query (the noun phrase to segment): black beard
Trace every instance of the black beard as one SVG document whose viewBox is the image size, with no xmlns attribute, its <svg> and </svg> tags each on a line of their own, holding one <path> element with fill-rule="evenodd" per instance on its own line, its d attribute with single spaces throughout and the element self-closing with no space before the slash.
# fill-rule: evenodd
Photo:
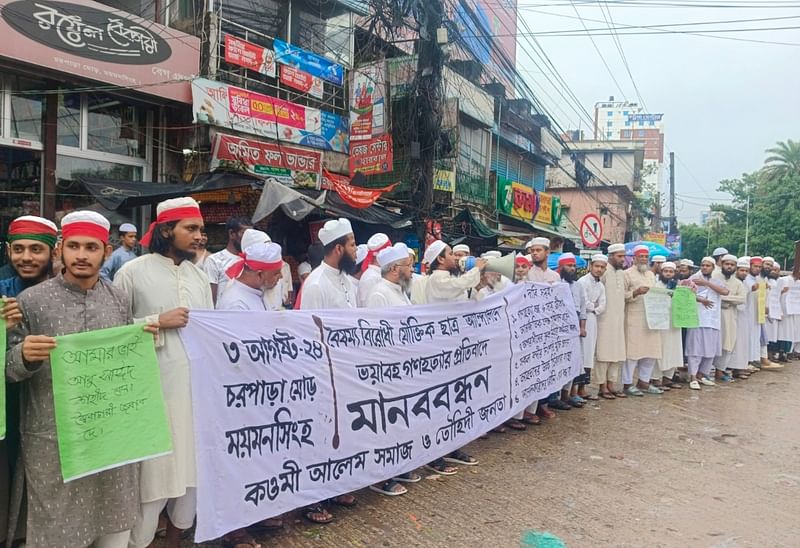
<svg viewBox="0 0 800 548">
<path fill-rule="evenodd" d="M 769 278 L 775 280 L 779 278 L 779 273 L 774 272 L 770 272 L 768 276 Z"/>
<path fill-rule="evenodd" d="M 48 279 L 51 275 L 53 270 L 53 262 L 51 258 L 48 262 L 37 277 L 31 278 L 24 278 L 14 269 L 21 281 L 23 288 L 28 288 L 33 286 L 43 281 Z M 63 268 L 62 273 L 63 275 Z"/>
<path fill-rule="evenodd" d="M 180 250 L 176 248 L 173 248 L 172 251 L 176 258 L 183 260 L 187 260 L 191 261 L 195 259 L 196 255 L 196 251 L 184 250 Z"/>
<path fill-rule="evenodd" d="M 731 278 L 731 277 L 734 273 L 735 272 L 731 271 L 722 270 L 722 272 L 726 280 Z"/>
<path fill-rule="evenodd" d="M 568 283 L 573 283 L 578 280 L 577 279 L 577 272 L 570 272 L 562 271 L 560 274 L 562 280 Z"/>
<path fill-rule="evenodd" d="M 343 254 L 339 262 L 339 270 L 345 274 L 354 275 L 358 270 L 358 266 L 355 261 L 351 256 L 347 254 Z"/>
</svg>

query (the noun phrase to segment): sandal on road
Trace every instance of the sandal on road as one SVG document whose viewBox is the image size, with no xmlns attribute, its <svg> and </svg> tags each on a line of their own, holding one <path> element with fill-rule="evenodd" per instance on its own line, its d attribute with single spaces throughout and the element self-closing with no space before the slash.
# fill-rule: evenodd
<svg viewBox="0 0 800 548">
<path fill-rule="evenodd" d="M 388 480 L 380 484 L 369 486 L 369 489 L 384 495 L 387 496 L 399 496 L 407 493 L 407 489 L 396 481 L 392 480 Z"/>
<path fill-rule="evenodd" d="M 333 521 L 333 516 L 319 504 L 317 504 L 304 508 L 303 513 L 303 517 L 310 522 L 316 524 L 327 524 Z"/>
<path fill-rule="evenodd" d="M 256 541 L 245 529 L 239 529 L 224 536 L 222 540 L 222 545 L 226 548 L 261 548 L 261 544 Z"/>
<path fill-rule="evenodd" d="M 625 393 L 621 391 L 616 391 L 618 392 L 613 392 L 613 394 L 616 398 L 620 398 L 624 399 L 628 397 Z"/>
<path fill-rule="evenodd" d="M 268 518 L 261 521 L 247 528 L 251 531 L 260 532 L 265 532 L 281 530 L 283 528 L 284 524 L 283 518 L 279 516 L 279 517 Z"/>
<path fill-rule="evenodd" d="M 405 483 L 417 483 L 422 479 L 420 475 L 414 472 L 410 472 L 394 477 L 393 479 L 398 482 Z"/>
<path fill-rule="evenodd" d="M 511 419 L 505 423 L 508 427 L 514 430 L 523 431 L 527 429 L 527 426 L 522 422 L 518 420 L 514 419 Z"/>
<path fill-rule="evenodd" d="M 460 450 L 457 450 L 444 457 L 444 461 L 446 462 L 464 465 L 469 466 L 473 466 L 479 464 L 478 460 L 471 456 Z"/>
<path fill-rule="evenodd" d="M 348 494 L 344 494 L 330 499 L 331 502 L 340 506 L 349 508 L 357 505 L 356 498 L 352 495 Z"/>
<path fill-rule="evenodd" d="M 541 425 L 541 418 L 537 415 L 533 413 L 524 412 L 522 422 L 526 424 L 538 426 Z"/>
<path fill-rule="evenodd" d="M 616 397 L 614 393 L 610 392 L 601 392 L 600 394 L 599 392 L 599 397 L 608 400 L 612 400 L 616 399 Z"/>
<path fill-rule="evenodd" d="M 456 467 L 448 466 L 444 460 L 440 458 L 426 465 L 425 464 L 425 468 L 443 476 L 451 476 L 457 474 L 458 471 Z"/>
</svg>

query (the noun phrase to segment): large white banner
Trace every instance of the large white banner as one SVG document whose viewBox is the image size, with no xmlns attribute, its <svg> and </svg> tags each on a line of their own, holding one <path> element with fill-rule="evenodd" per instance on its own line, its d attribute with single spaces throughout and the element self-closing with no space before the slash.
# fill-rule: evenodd
<svg viewBox="0 0 800 548">
<path fill-rule="evenodd" d="M 191 362 L 198 473 L 198 517 L 196 541 L 202 542 L 298 507 L 347 493 L 413 469 L 461 447 L 511 417 L 527 405 L 561 388 L 582 371 L 577 317 L 568 285 L 522 284 L 480 302 L 356 310 L 261 312 L 193 311 L 182 335 Z"/>
</svg>

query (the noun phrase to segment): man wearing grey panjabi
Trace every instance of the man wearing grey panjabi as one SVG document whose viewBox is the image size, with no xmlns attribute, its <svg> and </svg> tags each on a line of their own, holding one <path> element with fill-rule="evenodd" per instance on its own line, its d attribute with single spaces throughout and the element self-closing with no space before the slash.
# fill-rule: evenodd
<svg viewBox="0 0 800 548">
<path fill-rule="evenodd" d="M 139 464 L 130 464 L 99 472 L 65 483 L 61 474 L 53 395 L 53 380 L 48 353 L 55 347 L 58 336 L 130 324 L 133 320 L 127 294 L 100 277 L 100 268 L 111 247 L 107 247 L 109 222 L 99 214 L 90 210 L 68 213 L 62 220 L 64 274 L 31 287 L 19 295 L 18 301 L 23 314 L 23 322 L 10 331 L 6 373 L 9 380 L 21 383 L 21 453 L 26 481 L 28 514 L 26 546 L 30 548 L 125 548 L 137 515 L 139 496 Z"/>
</svg>

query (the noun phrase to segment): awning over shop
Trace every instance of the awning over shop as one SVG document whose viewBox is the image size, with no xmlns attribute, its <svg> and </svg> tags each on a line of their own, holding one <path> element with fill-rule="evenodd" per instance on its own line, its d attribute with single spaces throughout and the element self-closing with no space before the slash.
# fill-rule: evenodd
<svg viewBox="0 0 800 548">
<path fill-rule="evenodd" d="M 501 212 L 499 214 L 503 223 L 514 227 L 520 229 L 520 233 L 526 231 L 530 233 L 535 232 L 558 236 L 573 241 L 580 241 L 580 236 L 576 233 L 562 229 L 564 228 L 548 225 L 544 225 L 535 221 L 527 222 L 505 214 Z"/>
<path fill-rule="evenodd" d="M 104 207 L 109 210 L 123 209 L 145 205 L 154 204 L 167 199 L 209 191 L 229 189 L 248 186 L 259 189 L 263 184 L 263 179 L 245 174 L 227 172 L 201 173 L 190 183 L 175 184 L 134 181 L 123 181 L 93 178 L 80 176 L 79 180 L 93 197 Z"/>
<path fill-rule="evenodd" d="M 279 207 L 292 220 L 301 221 L 308 215 L 315 212 L 330 215 L 336 217 L 344 217 L 369 224 L 377 224 L 390 226 L 394 228 L 403 228 L 411 225 L 411 216 L 396 213 L 376 204 L 366 208 L 352 208 L 334 192 L 305 189 L 293 189 L 272 181 L 266 181 L 253 216 L 253 222 L 257 222 L 271 214 Z"/>
<path fill-rule="evenodd" d="M 484 239 L 497 238 L 498 232 L 491 228 L 479 219 L 475 217 L 469 209 L 465 208 L 452 219 L 455 225 L 461 224 L 465 226 L 463 233 L 464 236 Z"/>
</svg>

